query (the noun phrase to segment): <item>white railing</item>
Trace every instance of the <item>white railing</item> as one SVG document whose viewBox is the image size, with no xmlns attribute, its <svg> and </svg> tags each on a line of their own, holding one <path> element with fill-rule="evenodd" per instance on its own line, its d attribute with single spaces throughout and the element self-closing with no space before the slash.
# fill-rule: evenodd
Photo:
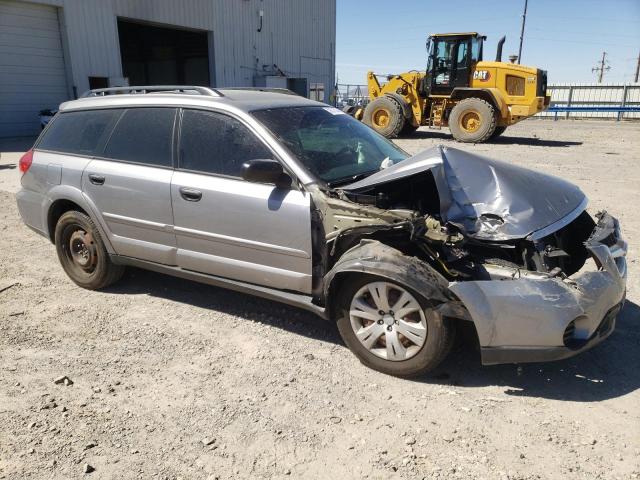
<svg viewBox="0 0 640 480">
<path fill-rule="evenodd" d="M 610 118 L 618 120 L 640 118 L 640 83 L 624 84 L 591 84 L 570 83 L 548 85 L 548 91 L 551 95 L 551 111 L 541 112 L 538 116 L 543 117 L 566 118 Z M 554 108 L 562 111 L 553 112 Z"/>
<path fill-rule="evenodd" d="M 551 104 L 552 110 L 540 113 L 536 117 L 551 117 L 557 119 L 580 118 L 609 118 L 618 120 L 625 119 L 640 119 L 640 83 L 622 84 L 594 84 L 568 83 L 548 85 L 548 91 L 551 95 Z M 368 102 L 367 85 L 339 84 L 333 98 L 335 104 L 341 107 L 347 105 L 362 105 Z M 561 111 L 553 111 L 554 108 Z"/>
</svg>

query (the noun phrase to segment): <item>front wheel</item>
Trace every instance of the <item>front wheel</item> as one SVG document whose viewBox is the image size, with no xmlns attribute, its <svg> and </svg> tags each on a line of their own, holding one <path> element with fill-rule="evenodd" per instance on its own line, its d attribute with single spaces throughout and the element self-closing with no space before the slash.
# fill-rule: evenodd
<svg viewBox="0 0 640 480">
<path fill-rule="evenodd" d="M 408 287 L 392 281 L 371 275 L 360 275 L 356 277 L 351 277 L 343 285 L 339 299 L 337 325 L 340 333 L 345 343 L 364 365 L 387 374 L 403 377 L 410 377 L 425 373 L 435 368 L 445 357 L 449 351 L 453 342 L 454 329 L 448 320 L 436 313 L 429 301 Z"/>
<path fill-rule="evenodd" d="M 368 103 L 364 110 L 363 117 L 363 122 L 387 138 L 396 138 L 402 130 L 405 124 L 403 108 L 395 99 L 387 96 L 383 96 L 375 99 Z"/>
<path fill-rule="evenodd" d="M 56 224 L 55 235 L 55 244 L 59 260 L 63 268 L 72 281 L 84 288 L 94 290 L 100 289 L 114 283 L 121 278 L 124 272 L 124 267 L 113 263 L 109 257 L 99 232 L 99 231 L 89 216 L 79 211 L 68 211 L 61 216 Z"/>
</svg>

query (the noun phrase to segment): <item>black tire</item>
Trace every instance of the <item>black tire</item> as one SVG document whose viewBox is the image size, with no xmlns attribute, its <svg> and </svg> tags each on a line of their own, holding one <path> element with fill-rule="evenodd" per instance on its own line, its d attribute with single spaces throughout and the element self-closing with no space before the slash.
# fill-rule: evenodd
<svg viewBox="0 0 640 480">
<path fill-rule="evenodd" d="M 96 290 L 104 288 L 118 281 L 124 273 L 124 266 L 113 264 L 106 250 L 99 231 L 90 217 L 80 211 L 67 211 L 59 218 L 55 230 L 55 242 L 57 254 L 62 267 L 71 280 L 79 286 L 91 290 Z"/>
<path fill-rule="evenodd" d="M 450 130 L 454 138 L 458 141 L 468 143 L 481 143 L 490 139 L 496 129 L 497 117 L 494 107 L 488 102 L 479 98 L 467 98 L 457 103 L 452 110 L 448 120 Z"/>
<path fill-rule="evenodd" d="M 402 130 L 405 124 L 404 112 L 402 106 L 395 100 L 387 96 L 382 96 L 368 103 L 364 111 L 363 118 L 363 122 L 387 138 L 396 138 Z"/>
<path fill-rule="evenodd" d="M 343 107 L 342 111 L 348 115 L 353 116 L 354 116 L 356 112 L 358 107 L 356 106 L 355 106 L 348 105 Z"/>
<path fill-rule="evenodd" d="M 496 126 L 496 127 L 493 134 L 491 135 L 490 139 L 492 140 L 498 137 L 504 133 L 506 131 L 507 127 L 505 126 Z"/>
<path fill-rule="evenodd" d="M 416 132 L 419 127 L 420 126 L 415 126 L 408 121 L 407 120 L 403 128 L 400 133 L 401 136 L 409 136 Z"/>
<path fill-rule="evenodd" d="M 337 326 L 343 340 L 348 347 L 365 366 L 389 375 L 401 377 L 413 377 L 427 373 L 437 367 L 450 351 L 455 340 L 455 328 L 449 319 L 426 311 L 427 334 L 425 343 L 417 353 L 407 360 L 395 361 L 383 359 L 370 351 L 359 341 L 352 327 L 349 312 L 352 299 L 362 287 L 372 282 L 382 281 L 397 285 L 412 294 L 424 310 L 436 305 L 409 287 L 400 283 L 372 275 L 366 274 L 350 275 L 341 285 L 341 289 L 337 297 Z"/>
</svg>

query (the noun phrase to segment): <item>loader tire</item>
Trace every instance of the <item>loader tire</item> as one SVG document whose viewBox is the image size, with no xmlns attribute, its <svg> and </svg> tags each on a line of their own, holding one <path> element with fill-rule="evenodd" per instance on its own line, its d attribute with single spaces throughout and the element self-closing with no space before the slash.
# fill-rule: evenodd
<svg viewBox="0 0 640 480">
<path fill-rule="evenodd" d="M 396 138 L 403 128 L 405 124 L 404 112 L 402 107 L 395 99 L 385 96 L 374 99 L 366 106 L 363 116 L 363 122 L 387 138 Z"/>
<path fill-rule="evenodd" d="M 489 140 L 496 130 L 497 116 L 494 107 L 486 101 L 479 98 L 467 98 L 457 103 L 452 110 L 448 121 L 450 130 L 454 138 L 459 142 L 472 143 L 481 143 Z"/>
<path fill-rule="evenodd" d="M 348 115 L 352 116 L 352 118 L 355 114 L 358 108 L 359 107 L 355 106 L 348 105 L 344 107 L 343 107 L 342 111 Z"/>
<path fill-rule="evenodd" d="M 496 126 L 495 130 L 490 139 L 492 140 L 495 139 L 501 135 L 506 131 L 507 127 L 505 126 Z"/>
<path fill-rule="evenodd" d="M 419 126 L 414 126 L 410 121 L 406 121 L 406 122 L 403 128 L 400 133 L 400 135 L 405 136 L 409 136 L 411 135 L 418 130 Z"/>
</svg>

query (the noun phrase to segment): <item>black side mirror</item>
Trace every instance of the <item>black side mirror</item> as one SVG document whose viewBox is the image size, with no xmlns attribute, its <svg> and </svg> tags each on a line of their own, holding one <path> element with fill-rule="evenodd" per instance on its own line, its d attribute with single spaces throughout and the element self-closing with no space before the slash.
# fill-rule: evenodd
<svg viewBox="0 0 640 480">
<path fill-rule="evenodd" d="M 257 159 L 251 160 L 244 163 L 241 170 L 243 179 L 250 182 L 259 183 L 271 183 L 280 189 L 290 189 L 292 182 L 292 178 L 284 171 L 280 162 L 272 159 Z"/>
</svg>

